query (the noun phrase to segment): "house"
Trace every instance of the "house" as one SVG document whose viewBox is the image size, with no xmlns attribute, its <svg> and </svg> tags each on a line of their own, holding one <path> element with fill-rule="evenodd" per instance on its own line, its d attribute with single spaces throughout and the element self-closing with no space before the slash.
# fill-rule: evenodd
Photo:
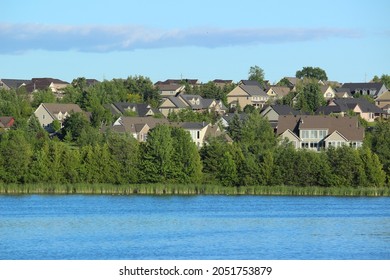
<svg viewBox="0 0 390 280">
<path fill-rule="evenodd" d="M 217 86 L 221 88 L 224 88 L 225 86 L 233 84 L 233 80 L 228 80 L 218 79 L 214 79 L 212 82 Z"/>
<path fill-rule="evenodd" d="M 69 83 L 58 79 L 48 78 L 33 78 L 30 82 L 30 83 L 26 85 L 26 90 L 30 93 L 32 93 L 38 90 L 42 90 L 49 89 L 54 93 L 62 93 L 63 89 L 69 85 Z"/>
<path fill-rule="evenodd" d="M 300 111 L 294 109 L 288 105 L 270 105 L 263 108 L 260 113 L 264 118 L 267 118 L 273 128 L 276 129 L 276 128 L 278 124 L 279 117 L 282 115 L 299 115 Z"/>
<path fill-rule="evenodd" d="M 76 104 L 67 104 L 47 103 L 41 103 L 34 113 L 42 127 L 51 132 L 51 125 L 53 121 L 57 120 L 62 124 L 64 120 L 72 114 L 78 112 L 83 113 L 80 107 Z"/>
<path fill-rule="evenodd" d="M 369 122 L 373 122 L 377 118 L 381 116 L 385 112 L 364 98 L 343 98 L 341 99 L 336 99 L 332 101 L 326 106 L 319 107 L 316 112 L 316 114 L 324 114 L 322 115 L 336 114 L 341 116 L 345 116 L 349 112 L 353 112 L 359 116 L 363 119 Z"/>
<path fill-rule="evenodd" d="M 348 88 L 350 91 L 352 95 L 358 94 L 363 95 L 368 95 L 374 98 L 378 97 L 379 96 L 383 93 L 387 91 L 387 89 L 383 83 L 344 83 L 341 88 Z"/>
<path fill-rule="evenodd" d="M 352 94 L 351 93 L 349 88 L 335 88 L 335 98 L 353 98 Z"/>
<path fill-rule="evenodd" d="M 141 103 L 116 102 L 111 104 L 106 104 L 104 107 L 110 111 L 113 115 L 119 115 L 132 116 L 143 117 L 154 116 L 160 112 L 156 109 L 152 108 L 150 105 Z"/>
<path fill-rule="evenodd" d="M 204 144 L 207 129 L 210 124 L 203 122 L 180 122 L 178 123 L 170 122 L 166 119 L 162 119 L 143 117 L 128 117 L 120 116 L 114 123 L 111 129 L 115 132 L 132 134 L 139 142 L 144 142 L 147 140 L 147 136 L 150 130 L 160 124 L 163 124 L 177 127 L 181 127 L 190 133 L 192 141 L 198 146 L 196 147 L 202 147 Z"/>
<path fill-rule="evenodd" d="M 203 146 L 206 139 L 205 136 L 206 136 L 206 132 L 209 126 L 209 124 L 205 122 L 182 122 L 184 123 L 179 123 L 179 126 L 190 133 L 191 138 L 198 148 L 200 148 Z"/>
<path fill-rule="evenodd" d="M 266 93 L 267 93 L 268 96 L 273 99 L 281 99 L 286 96 L 291 92 L 290 88 L 286 86 L 271 86 Z"/>
<path fill-rule="evenodd" d="M 217 124 L 213 125 L 209 124 L 211 125 L 208 125 L 205 136 L 205 143 L 206 143 L 212 138 L 220 137 L 226 142 L 230 144 L 234 142 L 233 141 L 231 137 Z"/>
<path fill-rule="evenodd" d="M 115 132 L 124 133 L 128 133 L 132 135 L 136 139 L 140 142 L 145 142 L 147 138 L 147 135 L 150 129 L 153 129 L 156 125 L 161 124 L 169 124 L 169 120 L 161 118 L 139 117 L 131 117 L 121 116 L 116 120 L 111 128 Z"/>
<path fill-rule="evenodd" d="M 320 85 L 320 90 L 323 95 L 323 96 L 325 99 L 326 100 L 330 100 L 335 98 L 336 96 L 336 91 L 329 85 L 322 85 L 321 87 Z"/>
<path fill-rule="evenodd" d="M 227 94 L 227 100 L 230 107 L 235 107 L 239 106 L 243 109 L 245 106 L 250 105 L 254 106 L 256 108 L 263 108 L 269 99 L 269 96 L 264 91 L 258 84 L 258 82 L 254 81 L 249 82 L 255 82 L 248 85 L 241 83 L 235 87 L 232 91 Z"/>
<path fill-rule="evenodd" d="M 185 86 L 181 84 L 164 84 L 160 83 L 162 84 L 157 84 L 156 87 L 158 90 L 162 98 L 166 98 L 172 96 L 176 96 L 181 93 L 184 92 Z"/>
<path fill-rule="evenodd" d="M 31 83 L 31 80 L 15 79 L 0 79 L 0 89 L 4 89 L 8 90 L 13 89 L 17 89 L 30 83 Z"/>
<path fill-rule="evenodd" d="M 387 107 L 385 106 L 390 105 L 390 91 L 387 91 L 383 93 L 375 99 L 375 103 L 377 107 L 382 108 Z"/>
<path fill-rule="evenodd" d="M 2 117 L 0 117 L 0 132 L 6 130 L 10 129 L 13 125 L 15 121 L 16 120 L 12 117 L 4 116 Z"/>
<path fill-rule="evenodd" d="M 331 147 L 340 147 L 343 145 L 348 145 L 355 148 L 359 148 L 363 145 L 364 135 L 364 128 L 359 126 L 359 121 L 357 116 L 351 117 L 319 116 L 319 115 L 288 115 L 279 117 L 279 123 L 277 129 L 277 136 L 279 136 L 281 141 L 286 139 L 293 144 L 296 149 L 302 148 L 317 151 Z"/>
<path fill-rule="evenodd" d="M 211 112 L 213 111 L 219 114 L 225 113 L 227 109 L 220 100 L 211 99 L 207 99 L 202 97 L 198 95 L 193 95 L 181 94 L 177 96 L 172 96 L 165 99 L 159 107 L 160 112 L 166 117 L 167 117 L 169 113 L 173 112 L 177 112 L 184 109 L 188 109 L 199 112 L 203 112 L 206 111 Z"/>
<path fill-rule="evenodd" d="M 247 119 L 248 115 L 245 113 L 227 113 L 223 115 L 222 115 L 219 121 L 219 122 L 223 128 L 225 128 L 229 127 L 229 123 L 231 122 L 235 115 L 237 115 L 240 121 L 243 122 Z"/>
<path fill-rule="evenodd" d="M 290 91 L 295 91 L 296 89 L 297 84 L 302 81 L 301 80 L 301 79 L 294 77 L 283 77 L 281 81 L 283 80 L 288 81 L 288 85 L 287 86 L 292 90 Z"/>
</svg>

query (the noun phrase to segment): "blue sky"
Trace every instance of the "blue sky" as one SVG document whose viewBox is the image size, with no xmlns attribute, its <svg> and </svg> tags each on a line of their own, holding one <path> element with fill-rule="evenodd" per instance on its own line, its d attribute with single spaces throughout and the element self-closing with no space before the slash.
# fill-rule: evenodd
<svg viewBox="0 0 390 280">
<path fill-rule="evenodd" d="M 148 0 L 138 1 L 113 0 L 107 1 L 93 1 L 69 0 L 65 1 L 43 0 L 28 1 L 14 0 L 0 0 L 1 7 L 0 26 L 0 78 L 16 78 L 51 77 L 70 81 L 74 78 L 83 76 L 100 80 L 140 75 L 150 77 L 154 82 L 171 78 L 196 78 L 204 82 L 218 78 L 237 81 L 247 78 L 250 66 L 259 65 L 265 72 L 265 78 L 275 83 L 285 76 L 294 76 L 296 71 L 305 66 L 322 67 L 327 73 L 329 79 L 344 82 L 357 82 L 371 79 L 375 75 L 390 74 L 390 5 L 388 0 L 354 1 L 283 1 L 279 0 L 265 1 L 242 0 L 238 1 L 179 1 L 175 0 L 155 1 Z"/>
</svg>

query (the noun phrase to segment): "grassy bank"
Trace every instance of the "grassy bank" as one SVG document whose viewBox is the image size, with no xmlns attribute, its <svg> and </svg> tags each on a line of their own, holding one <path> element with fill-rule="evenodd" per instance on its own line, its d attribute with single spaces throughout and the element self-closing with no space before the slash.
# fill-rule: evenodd
<svg viewBox="0 0 390 280">
<path fill-rule="evenodd" d="M 0 194 L 92 194 L 115 195 L 133 195 L 137 194 L 148 195 L 277 195 L 300 196 L 390 196 L 390 188 L 352 188 L 348 187 L 342 188 L 304 187 L 278 186 L 266 186 L 230 187 L 225 187 L 217 185 L 177 184 L 145 184 L 123 185 L 101 184 L 0 184 Z"/>
</svg>

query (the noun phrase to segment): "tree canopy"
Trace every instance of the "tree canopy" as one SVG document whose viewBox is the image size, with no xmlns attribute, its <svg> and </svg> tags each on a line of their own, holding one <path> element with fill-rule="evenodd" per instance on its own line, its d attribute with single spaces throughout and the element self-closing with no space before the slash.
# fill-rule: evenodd
<svg viewBox="0 0 390 280">
<path fill-rule="evenodd" d="M 296 78 L 301 78 L 299 79 L 306 78 L 312 78 L 323 81 L 327 81 L 328 79 L 326 72 L 322 69 L 318 67 L 303 67 L 302 70 L 298 70 L 296 73 Z"/>
</svg>

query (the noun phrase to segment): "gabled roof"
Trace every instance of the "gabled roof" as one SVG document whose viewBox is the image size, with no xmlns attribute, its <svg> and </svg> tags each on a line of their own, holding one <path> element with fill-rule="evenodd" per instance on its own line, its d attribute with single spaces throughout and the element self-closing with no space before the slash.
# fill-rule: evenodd
<svg viewBox="0 0 390 280">
<path fill-rule="evenodd" d="M 170 97 L 167 97 L 167 100 L 171 101 L 175 106 L 177 108 L 187 108 L 188 106 L 188 104 L 179 97 L 172 96 L 168 96 Z M 160 106 L 160 108 L 164 108 L 164 106 Z"/>
<path fill-rule="evenodd" d="M 215 79 L 211 82 L 221 84 L 230 84 L 234 81 L 232 80 L 217 79 Z"/>
<path fill-rule="evenodd" d="M 382 83 L 344 83 L 342 86 L 342 88 L 348 88 L 353 92 L 358 89 L 375 89 L 378 91 L 385 85 Z"/>
<path fill-rule="evenodd" d="M 285 86 L 271 86 L 270 89 L 272 89 L 278 97 L 283 97 L 289 94 L 291 90 L 290 89 L 289 87 Z"/>
<path fill-rule="evenodd" d="M 255 85 L 247 85 L 242 84 L 242 85 L 238 86 L 242 89 L 249 95 L 252 96 L 258 96 L 269 97 L 259 86 Z"/>
<path fill-rule="evenodd" d="M 364 112 L 379 113 L 383 113 L 381 109 L 368 101 L 367 99 L 363 98 L 344 98 L 340 99 L 336 99 L 333 101 L 336 105 L 340 106 L 340 109 L 344 112 L 354 108 L 358 104 L 363 113 Z"/>
<path fill-rule="evenodd" d="M 157 90 L 164 91 L 176 91 L 183 87 L 183 85 L 179 84 L 158 84 L 155 86 L 159 89 Z"/>
<path fill-rule="evenodd" d="M 141 103 L 118 102 L 117 102 L 104 106 L 109 109 L 114 115 L 117 114 L 125 114 L 129 110 L 134 112 L 140 117 L 146 117 L 149 111 L 152 110 L 153 114 L 155 114 L 159 112 L 155 109 L 151 108 L 151 106 L 147 104 Z"/>
<path fill-rule="evenodd" d="M 305 129 L 309 130 L 312 129 L 328 129 L 328 135 L 333 133 L 336 130 L 340 132 L 346 138 L 351 141 L 362 141 L 364 137 L 364 128 L 359 127 L 358 117 L 335 117 L 331 116 L 309 115 L 284 115 L 279 117 L 279 123 L 277 129 L 277 136 L 289 129 L 299 136 L 299 131 Z"/>
<path fill-rule="evenodd" d="M 16 89 L 22 86 L 24 86 L 32 82 L 30 81 L 32 80 L 16 79 L 1 79 L 0 81 L 5 84 L 8 88 Z"/>
<path fill-rule="evenodd" d="M 30 83 L 26 85 L 26 89 L 28 92 L 32 92 L 35 90 L 40 90 L 47 89 L 52 83 L 57 84 L 67 85 L 69 84 L 68 82 L 57 79 L 49 78 L 33 78 L 30 82 Z"/>
<path fill-rule="evenodd" d="M 0 117 L 0 128 L 7 128 L 11 127 L 14 123 L 14 118 L 12 117 L 6 116 L 2 116 L 4 117 Z"/>
<path fill-rule="evenodd" d="M 301 113 L 299 111 L 292 108 L 291 106 L 287 105 L 280 105 L 276 104 L 274 105 L 270 105 L 265 107 L 262 111 L 263 112 L 267 110 L 268 108 L 272 108 L 278 115 L 296 115 Z"/>
<path fill-rule="evenodd" d="M 179 123 L 179 126 L 183 128 L 183 129 L 192 130 L 200 130 L 204 128 L 210 124 L 206 122 L 181 122 L 183 123 Z"/>
<path fill-rule="evenodd" d="M 126 132 L 132 132 L 132 133 L 137 129 L 142 129 L 145 124 L 149 126 L 150 129 L 154 128 L 156 125 L 161 124 L 169 124 L 169 120 L 162 118 L 139 117 L 127 117 L 121 116 L 117 121 L 118 123 L 118 120 L 122 127 L 123 125 L 123 130 Z M 120 125 L 115 125 L 112 127 L 116 129 L 115 127 Z"/>
<path fill-rule="evenodd" d="M 253 80 L 242 80 L 237 84 L 241 85 L 250 86 L 256 86 L 260 88 L 262 88 L 261 84 L 257 81 Z"/>
<path fill-rule="evenodd" d="M 390 91 L 387 91 L 385 92 L 376 98 L 375 101 L 386 101 L 390 100 Z"/>
<path fill-rule="evenodd" d="M 58 114 L 59 112 L 63 113 L 68 112 L 68 113 L 75 112 L 83 112 L 79 106 L 80 105 L 74 104 L 69 104 L 51 103 L 41 103 L 41 104 L 49 113 L 54 114 Z"/>
<path fill-rule="evenodd" d="M 238 116 L 239 120 L 243 121 L 247 119 L 248 117 L 249 116 L 245 113 L 227 113 L 220 117 L 222 118 L 227 122 L 229 123 L 233 118 L 236 114 Z"/>
</svg>

